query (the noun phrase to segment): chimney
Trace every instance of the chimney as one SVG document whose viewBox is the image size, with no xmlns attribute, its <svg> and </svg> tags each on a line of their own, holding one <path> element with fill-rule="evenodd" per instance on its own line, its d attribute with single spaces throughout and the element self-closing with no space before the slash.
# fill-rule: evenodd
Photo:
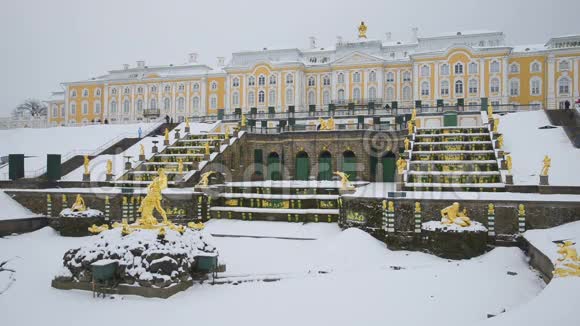
<svg viewBox="0 0 580 326">
<path fill-rule="evenodd" d="M 386 34 L 385 32 L 386 40 L 387 41 L 392 41 L 392 34 L 391 32 L 387 32 Z"/>
<path fill-rule="evenodd" d="M 129 68 L 129 64 L 123 64 L 123 70 L 128 70 Z"/>
<path fill-rule="evenodd" d="M 188 62 L 191 63 L 197 63 L 198 54 L 196 53 L 189 53 L 188 56 Z"/>
<path fill-rule="evenodd" d="M 316 38 L 314 36 L 310 36 L 309 39 L 309 45 L 310 49 L 312 49 L 316 48 Z"/>
<path fill-rule="evenodd" d="M 221 67 L 225 66 L 225 57 L 217 57 L 218 62 L 218 66 Z"/>
<path fill-rule="evenodd" d="M 337 36 L 337 44 L 341 45 L 343 43 L 343 39 L 342 36 Z"/>
<path fill-rule="evenodd" d="M 145 66 L 145 61 L 139 60 L 141 61 L 137 61 L 137 67 L 140 68 L 144 68 Z"/>
<path fill-rule="evenodd" d="M 417 27 L 413 27 L 412 30 L 412 42 L 418 42 L 418 29 Z"/>
</svg>

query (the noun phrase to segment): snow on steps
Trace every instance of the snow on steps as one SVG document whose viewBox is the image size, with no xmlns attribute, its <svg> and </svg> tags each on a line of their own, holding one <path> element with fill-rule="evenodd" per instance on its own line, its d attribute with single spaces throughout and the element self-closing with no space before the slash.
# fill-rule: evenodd
<svg viewBox="0 0 580 326">
<path fill-rule="evenodd" d="M 249 213 L 272 214 L 288 214 L 307 215 L 315 214 L 324 215 L 339 215 L 339 209 L 280 209 L 264 208 L 242 207 L 224 207 L 216 206 L 210 208 L 210 211 L 230 212 Z"/>
</svg>

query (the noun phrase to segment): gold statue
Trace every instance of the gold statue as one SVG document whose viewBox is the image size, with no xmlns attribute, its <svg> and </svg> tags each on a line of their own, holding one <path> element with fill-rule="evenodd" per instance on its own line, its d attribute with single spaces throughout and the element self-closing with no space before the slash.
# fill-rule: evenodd
<svg viewBox="0 0 580 326">
<path fill-rule="evenodd" d="M 456 202 L 452 204 L 452 205 L 441 210 L 442 223 L 447 225 L 456 224 L 462 227 L 466 227 L 471 225 L 471 221 L 467 214 L 466 210 L 460 212 L 460 204 Z"/>
<path fill-rule="evenodd" d="M 167 127 L 164 132 L 164 139 L 165 141 L 169 141 L 169 131 Z"/>
<path fill-rule="evenodd" d="M 183 160 L 184 159 L 180 158 L 178 160 L 178 173 L 183 173 L 184 163 L 183 165 Z"/>
<path fill-rule="evenodd" d="M 401 175 L 405 172 L 407 165 L 407 163 L 405 159 L 399 158 L 396 163 L 398 171 L 398 174 L 402 174 Z"/>
<path fill-rule="evenodd" d="M 209 177 L 216 172 L 212 171 L 208 171 L 210 172 L 203 173 L 201 176 L 200 180 L 196 186 L 197 187 L 207 187 L 209 184 Z"/>
<path fill-rule="evenodd" d="M 210 147 L 209 142 L 206 142 L 204 145 L 205 155 L 210 155 Z"/>
<path fill-rule="evenodd" d="M 573 247 L 574 243 L 569 240 L 557 245 L 559 248 L 557 252 L 561 255 L 556 261 L 554 270 L 553 275 L 557 277 L 564 277 L 573 276 L 580 277 L 580 260 L 578 257 L 577 250 Z"/>
<path fill-rule="evenodd" d="M 109 229 L 109 226 L 106 224 L 99 226 L 98 226 L 94 224 L 92 226 L 88 228 L 89 233 L 98 234 L 105 231 Z"/>
<path fill-rule="evenodd" d="M 196 223 L 190 222 L 186 225 L 190 228 L 196 230 L 201 230 L 205 228 L 204 222 L 203 224 L 202 222 Z"/>
<path fill-rule="evenodd" d="M 410 122 L 409 120 L 407 127 L 408 125 L 408 134 L 411 135 L 414 133 L 414 122 L 412 119 Z"/>
<path fill-rule="evenodd" d="M 88 155 L 84 155 L 84 163 L 83 161 L 84 169 L 84 173 L 85 175 L 89 175 L 90 174 L 89 169 L 89 161 L 90 163 L 89 157 Z"/>
<path fill-rule="evenodd" d="M 246 126 L 247 121 L 246 114 L 242 114 L 241 122 L 241 126 L 244 127 Z"/>
<path fill-rule="evenodd" d="M 327 130 L 327 125 L 326 121 L 325 121 L 320 117 L 319 116 L 318 122 L 319 126 L 319 130 Z"/>
<path fill-rule="evenodd" d="M 498 133 L 500 120 L 499 118 L 492 120 L 494 121 L 493 128 L 493 133 Z"/>
<path fill-rule="evenodd" d="M 498 149 L 504 148 L 503 147 L 504 143 L 504 139 L 503 135 L 500 135 L 497 139 L 498 145 Z"/>
<path fill-rule="evenodd" d="M 74 212 L 83 212 L 87 210 L 84 199 L 82 198 L 80 194 L 78 194 L 74 203 L 71 207 L 71 210 Z"/>
<path fill-rule="evenodd" d="M 410 149 L 410 141 L 407 137 L 406 139 L 405 137 L 404 144 L 405 151 L 409 151 Z"/>
<path fill-rule="evenodd" d="M 350 189 L 354 189 L 355 188 L 351 186 L 349 182 L 349 175 L 343 172 L 337 171 L 333 173 L 341 178 L 341 189 L 344 190 Z"/>
<path fill-rule="evenodd" d="M 225 139 L 228 140 L 230 139 L 230 130 L 229 126 L 226 126 L 225 129 Z"/>
<path fill-rule="evenodd" d="M 493 204 L 491 202 L 488 206 L 488 215 L 495 215 L 495 208 Z"/>
<path fill-rule="evenodd" d="M 506 155 L 506 165 L 508 172 L 509 175 L 513 174 L 512 173 L 512 159 L 511 155 Z"/>
<path fill-rule="evenodd" d="M 525 206 L 523 204 L 519 204 L 518 211 L 519 216 L 525 216 L 526 212 L 525 210 Z"/>
<path fill-rule="evenodd" d="M 138 210 L 141 214 L 141 218 L 138 220 L 138 224 L 144 228 L 151 228 L 159 224 L 153 214 L 155 209 L 162 217 L 164 224 L 167 224 L 167 216 L 165 211 L 161 205 L 162 196 L 161 191 L 167 188 L 167 177 L 163 168 L 158 170 L 158 175 L 147 188 L 147 194 L 142 201 Z"/>
<path fill-rule="evenodd" d="M 185 119 L 185 126 L 186 128 L 190 128 L 189 118 L 187 116 Z"/>
<path fill-rule="evenodd" d="M 411 121 L 415 122 L 414 121 L 416 120 L 416 116 L 417 112 L 415 106 L 412 111 Z"/>
<path fill-rule="evenodd" d="M 388 204 L 388 211 L 390 212 L 394 212 L 394 203 L 393 201 L 389 201 Z"/>
<path fill-rule="evenodd" d="M 551 160 L 549 156 L 547 155 L 546 155 L 543 160 L 543 167 L 541 172 L 541 176 L 548 176 L 549 170 L 551 166 Z"/>
<path fill-rule="evenodd" d="M 420 202 L 416 202 L 415 205 L 415 213 L 421 213 L 422 210 Z"/>
<path fill-rule="evenodd" d="M 110 158 L 108 161 L 107 159 L 106 167 L 107 175 L 111 175 L 113 174 L 112 171 L 112 161 Z"/>
<path fill-rule="evenodd" d="M 145 149 L 143 144 L 140 144 L 140 156 L 144 156 L 145 154 Z"/>
<path fill-rule="evenodd" d="M 334 119 L 335 118 L 331 117 L 327 120 L 327 126 L 328 130 L 335 130 L 335 124 Z"/>
<path fill-rule="evenodd" d="M 493 119 L 493 108 L 491 104 L 489 104 L 487 109 L 488 121 L 490 121 L 490 123 Z"/>
<path fill-rule="evenodd" d="M 366 34 L 367 30 L 367 27 L 364 22 L 361 22 L 361 23 L 358 28 L 359 36 L 359 38 L 367 38 Z"/>
</svg>

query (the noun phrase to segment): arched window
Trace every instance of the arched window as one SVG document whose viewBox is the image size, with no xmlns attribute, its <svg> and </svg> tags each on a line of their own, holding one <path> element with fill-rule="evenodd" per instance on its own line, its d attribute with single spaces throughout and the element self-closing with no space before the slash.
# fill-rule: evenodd
<svg viewBox="0 0 580 326">
<path fill-rule="evenodd" d="M 238 105 L 239 107 L 239 103 L 240 97 L 239 99 L 239 94 L 238 92 L 234 92 L 232 96 L 232 102 L 233 106 L 237 107 Z"/>
<path fill-rule="evenodd" d="M 72 90 L 71 93 L 71 97 L 77 97 L 77 91 L 76 90 Z"/>
<path fill-rule="evenodd" d="M 343 89 L 339 89 L 338 92 L 338 100 L 342 102 L 343 101 L 345 100 L 345 91 Z"/>
<path fill-rule="evenodd" d="M 564 77 L 560 79 L 558 83 L 558 90 L 560 95 L 569 95 L 570 93 L 570 79 L 566 77 Z"/>
<path fill-rule="evenodd" d="M 450 73 L 450 69 L 448 64 L 443 64 L 441 67 L 441 75 L 446 76 L 448 76 Z"/>
<path fill-rule="evenodd" d="M 430 92 L 430 86 L 429 82 L 425 81 L 424 80 L 421 84 L 421 96 L 429 96 Z"/>
<path fill-rule="evenodd" d="M 164 110 L 167 112 L 169 112 L 171 108 L 171 102 L 169 98 L 165 98 L 164 101 Z"/>
<path fill-rule="evenodd" d="M 143 92 L 143 87 L 139 86 L 137 89 L 137 93 L 140 94 L 144 93 Z"/>
<path fill-rule="evenodd" d="M 471 62 L 469 65 L 469 74 L 477 74 L 478 72 L 478 64 L 475 62 Z"/>
<path fill-rule="evenodd" d="M 124 90 L 124 94 L 130 94 L 130 88 L 129 87 L 125 87 Z"/>
<path fill-rule="evenodd" d="M 179 84 L 178 86 L 178 90 L 179 92 L 183 92 L 185 88 L 184 85 L 185 84 Z"/>
<path fill-rule="evenodd" d="M 493 73 L 499 73 L 500 71 L 500 63 L 497 61 L 495 60 L 491 62 L 490 67 L 490 72 Z"/>
<path fill-rule="evenodd" d="M 394 82 L 395 78 L 395 74 L 393 72 L 389 72 L 387 73 L 386 82 L 390 83 L 393 82 Z"/>
<path fill-rule="evenodd" d="M 342 83 L 346 82 L 344 80 L 344 75 L 341 71 L 341 73 L 338 73 L 338 78 L 337 76 L 338 82 L 338 83 Z"/>
<path fill-rule="evenodd" d="M 374 87 L 370 87 L 368 90 L 368 99 L 371 100 L 375 100 L 377 96 L 376 88 Z"/>
<path fill-rule="evenodd" d="M 180 112 L 183 112 L 185 109 L 185 99 L 183 97 L 179 97 L 178 99 L 177 108 Z"/>
<path fill-rule="evenodd" d="M 308 86 L 315 86 L 315 78 L 312 76 L 311 75 L 308 79 Z"/>
<path fill-rule="evenodd" d="M 112 88 L 111 90 L 111 94 L 113 95 L 117 95 L 117 89 L 116 88 Z"/>
<path fill-rule="evenodd" d="M 371 71 L 369 74 L 369 82 L 376 82 L 376 73 L 375 71 Z"/>
<path fill-rule="evenodd" d="M 275 106 L 276 104 L 276 92 L 274 90 L 270 90 L 269 93 L 269 105 L 271 106 Z"/>
<path fill-rule="evenodd" d="M 358 72 L 354 72 L 353 75 L 353 82 L 356 83 L 360 83 L 361 81 L 360 73 Z"/>
<path fill-rule="evenodd" d="M 250 76 L 248 79 L 248 86 L 255 86 L 255 78 L 254 76 Z"/>
<path fill-rule="evenodd" d="M 114 114 L 117 113 L 117 102 L 115 101 L 111 101 L 110 106 L 110 112 Z"/>
<path fill-rule="evenodd" d="M 542 81 L 541 78 L 535 77 L 530 80 L 530 95 L 535 96 L 540 96 L 541 94 Z"/>
<path fill-rule="evenodd" d="M 200 87 L 200 84 L 196 82 L 196 83 L 193 84 L 193 89 L 194 91 L 198 91 Z"/>
<path fill-rule="evenodd" d="M 430 67 L 426 65 L 423 65 L 420 70 L 421 74 L 422 77 L 426 77 L 430 76 Z"/>
<path fill-rule="evenodd" d="M 316 98 L 315 93 L 314 91 L 310 91 L 308 94 L 308 104 L 311 105 L 315 105 L 316 103 Z"/>
<path fill-rule="evenodd" d="M 217 82 L 213 81 L 211 84 L 211 90 L 215 91 L 215 89 L 216 91 L 218 87 Z"/>
<path fill-rule="evenodd" d="M 402 90 L 403 96 L 403 100 L 406 101 L 410 101 L 412 96 L 411 95 L 411 87 L 407 86 L 403 87 L 403 92 Z"/>
<path fill-rule="evenodd" d="M 441 96 L 449 96 L 449 86 L 450 88 L 449 81 L 447 80 L 443 80 L 441 83 Z"/>
<path fill-rule="evenodd" d="M 157 92 L 157 86 L 153 85 L 152 87 L 151 85 L 151 92 L 153 93 Z"/>
<path fill-rule="evenodd" d="M 286 84 L 293 84 L 293 75 L 292 73 L 288 73 L 287 75 L 286 73 Z"/>
<path fill-rule="evenodd" d="M 478 81 L 475 79 L 470 79 L 468 83 L 468 90 L 469 94 L 474 95 L 478 93 Z"/>
<path fill-rule="evenodd" d="M 248 94 L 248 105 L 253 106 L 255 105 L 255 93 L 252 91 L 251 90 Z"/>
<path fill-rule="evenodd" d="M 272 85 L 276 85 L 277 79 L 275 75 L 271 75 L 269 79 L 269 84 Z"/>
<path fill-rule="evenodd" d="M 193 97 L 192 102 L 192 106 L 193 110 L 198 110 L 200 107 L 200 100 L 198 96 L 194 96 L 196 97 Z"/>
<path fill-rule="evenodd" d="M 95 95 L 96 97 L 100 97 L 101 95 L 101 89 L 96 89 L 95 91 Z"/>
<path fill-rule="evenodd" d="M 88 104 L 87 102 L 83 102 L 82 105 L 82 113 L 83 115 L 87 115 L 88 113 Z"/>
<path fill-rule="evenodd" d="M 216 95 L 212 95 L 210 98 L 210 108 L 213 109 L 217 109 L 217 97 Z"/>
<path fill-rule="evenodd" d="M 142 112 L 143 108 L 143 100 L 139 99 L 138 101 L 137 99 L 137 112 L 140 112 L 138 113 Z"/>
<path fill-rule="evenodd" d="M 519 64 L 515 63 L 512 63 L 510 66 L 510 73 L 519 73 L 520 69 L 520 68 Z"/>
<path fill-rule="evenodd" d="M 154 109 L 153 110 L 157 109 L 157 102 L 155 98 L 152 98 L 150 101 L 150 109 Z"/>
<path fill-rule="evenodd" d="M 264 86 L 265 84 L 265 77 L 264 75 L 260 75 L 258 79 L 258 85 L 260 86 Z"/>
<path fill-rule="evenodd" d="M 233 78 L 232 85 L 234 87 L 239 87 L 240 83 L 240 79 L 238 77 L 234 77 L 236 78 Z"/>
<path fill-rule="evenodd" d="M 77 114 L 76 113 L 76 103 L 71 103 L 70 106 L 70 113 L 73 115 Z"/>
<path fill-rule="evenodd" d="M 520 94 L 520 83 L 519 79 L 512 79 L 509 84 L 510 88 L 510 96 L 519 96 Z"/>
<path fill-rule="evenodd" d="M 101 103 L 97 101 L 97 102 L 94 103 L 94 113 L 96 114 L 100 114 L 101 112 Z"/>
<path fill-rule="evenodd" d="M 559 70 L 562 71 L 566 71 L 570 69 L 570 64 L 568 60 L 564 59 L 565 60 L 561 60 L 559 64 Z"/>
<path fill-rule="evenodd" d="M 265 103 L 265 95 L 264 91 L 259 91 L 258 96 L 258 103 L 262 104 Z"/>
<path fill-rule="evenodd" d="M 359 88 L 354 88 L 353 91 L 353 98 L 355 101 L 359 101 L 361 98 L 361 92 Z"/>
<path fill-rule="evenodd" d="M 125 99 L 123 105 L 123 110 L 124 114 L 128 114 L 130 111 L 130 103 L 128 99 Z"/>
<path fill-rule="evenodd" d="M 386 99 L 389 101 L 393 101 L 394 99 L 394 88 L 392 87 L 387 87 L 386 92 Z"/>
<path fill-rule="evenodd" d="M 405 71 L 403 74 L 403 82 L 410 82 L 411 80 L 411 73 L 409 71 Z"/>
<path fill-rule="evenodd" d="M 164 88 L 164 90 L 166 93 L 170 93 L 171 91 L 171 87 L 170 85 L 166 85 Z"/>
<path fill-rule="evenodd" d="M 327 105 L 330 104 L 330 92 L 327 90 L 326 89 L 323 93 L 323 105 Z"/>
<path fill-rule="evenodd" d="M 286 91 L 286 104 L 289 105 L 293 105 L 294 101 L 294 93 L 292 88 L 287 88 Z"/>
<path fill-rule="evenodd" d="M 497 78 L 492 78 L 490 84 L 490 92 L 494 94 L 495 94 L 499 93 L 500 89 L 500 80 Z"/>
<path fill-rule="evenodd" d="M 532 73 L 537 73 L 541 72 L 541 64 L 538 62 L 533 62 L 530 69 Z"/>
<path fill-rule="evenodd" d="M 329 86 L 330 84 L 330 77 L 327 75 L 326 74 L 323 78 L 323 85 L 325 86 Z"/>
<path fill-rule="evenodd" d="M 88 89 L 83 89 L 82 95 L 83 97 L 87 97 L 89 96 L 89 92 Z"/>
<path fill-rule="evenodd" d="M 456 63 L 454 67 L 454 74 L 457 75 L 463 75 L 464 71 L 464 67 L 462 63 Z"/>
<path fill-rule="evenodd" d="M 459 80 L 455 82 L 455 94 L 458 95 L 462 95 L 464 92 L 464 88 L 463 81 Z"/>
</svg>

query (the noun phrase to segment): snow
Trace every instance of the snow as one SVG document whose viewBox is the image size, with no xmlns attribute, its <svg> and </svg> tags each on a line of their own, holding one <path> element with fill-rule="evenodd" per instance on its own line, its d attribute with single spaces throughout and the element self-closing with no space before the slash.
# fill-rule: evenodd
<svg viewBox="0 0 580 326">
<path fill-rule="evenodd" d="M 553 129 L 538 129 L 539 127 L 548 126 L 550 123 L 545 113 L 541 110 L 537 111 L 512 113 L 500 117 L 499 132 L 504 135 L 504 150 L 511 153 L 513 161 L 513 167 L 514 185 L 538 185 L 540 172 L 542 168 L 544 155 L 548 155 L 552 160 L 549 176 L 549 185 L 560 186 L 580 186 L 580 174 L 578 170 L 580 163 L 580 150 L 574 148 L 561 126 Z"/>
<path fill-rule="evenodd" d="M 472 221 L 471 225 L 466 227 L 462 227 L 456 224 L 444 224 L 440 221 L 430 221 L 422 224 L 422 229 L 428 231 L 449 232 L 453 233 L 474 232 L 487 232 L 487 228 L 480 223 L 476 221 Z"/>
<path fill-rule="evenodd" d="M 341 181 L 302 181 L 294 180 L 278 181 L 274 181 L 268 180 L 270 181 L 244 182 L 230 182 L 226 183 L 226 186 L 233 187 L 251 187 L 274 188 L 341 188 Z M 366 185 L 368 182 L 351 182 L 352 185 L 357 186 L 362 185 Z"/>
<path fill-rule="evenodd" d="M 26 208 L 22 206 L 3 191 L 0 191 L 0 220 L 4 220 L 19 219 L 36 217 L 41 216 L 35 214 Z"/>
<path fill-rule="evenodd" d="M 304 214 L 339 215 L 339 209 L 288 209 L 264 208 L 242 207 L 219 207 L 215 206 L 210 208 L 211 211 L 218 211 L 247 212 L 258 213 L 263 214 L 267 213 L 280 214 Z"/>
<path fill-rule="evenodd" d="M 236 323 L 257 325 L 383 325 L 472 325 L 486 320 L 486 314 L 505 309 L 509 312 L 524 308 L 545 287 L 536 274 L 530 270 L 522 252 L 515 248 L 498 248 L 481 257 L 465 261 L 449 261 L 420 253 L 390 251 L 380 242 L 360 230 L 351 229 L 313 241 L 237 238 L 213 238 L 220 251 L 220 263 L 227 263 L 227 272 L 219 276 L 224 280 L 243 280 L 280 279 L 279 282 L 253 282 L 217 285 L 199 284 L 166 300 L 128 296 L 96 301 L 89 292 L 56 290 L 49 286 L 51 279 L 60 269 L 63 254 L 67 249 L 79 247 L 87 238 L 61 238 L 49 227 L 33 233 L 0 239 L 0 257 L 22 257 L 9 263 L 16 271 L 16 282 L 0 298 L 3 325 L 59 324 L 92 326 L 105 324 L 128 325 L 188 324 L 194 317 L 196 324 L 229 325 Z M 555 301 L 560 305 L 568 305 L 564 311 L 570 311 L 575 302 Z M 153 311 L 171 311 L 171 314 L 158 314 Z M 518 273 L 512 277 L 507 272 Z"/>
<path fill-rule="evenodd" d="M 524 233 L 524 237 L 535 247 L 547 256 L 550 260 L 555 261 L 560 256 L 557 252 L 558 248 L 555 242 L 553 241 L 570 240 L 580 245 L 580 221 L 577 221 L 549 229 L 541 230 L 529 230 Z"/>
<path fill-rule="evenodd" d="M 102 217 L 104 213 L 100 211 L 95 209 L 91 209 L 89 208 L 85 211 L 74 211 L 69 208 L 65 208 L 67 209 L 63 209 L 60 213 L 59 216 L 64 217 L 72 217 L 85 218 Z"/>
<path fill-rule="evenodd" d="M 0 156 L 6 156 L 10 154 L 25 154 L 25 173 L 27 177 L 32 176 L 38 170 L 46 167 L 46 154 L 61 154 L 63 162 L 70 155 L 78 155 L 87 154 L 106 149 L 115 139 L 126 138 L 134 138 L 138 137 L 137 130 L 141 127 L 144 134 L 160 125 L 156 123 L 140 123 L 142 124 L 118 125 L 92 125 L 76 127 L 59 127 L 38 129 L 26 128 L 18 129 L 0 130 L 0 137 L 2 141 L 0 145 Z M 8 165 L 0 169 L 0 179 L 7 179 Z"/>
<path fill-rule="evenodd" d="M 340 229 L 336 223 L 308 223 L 304 224 L 298 223 L 260 221 L 249 221 L 233 220 L 215 219 L 208 221 L 205 225 L 205 230 L 214 235 L 242 236 L 247 237 L 266 237 L 304 239 L 317 239 L 326 238 L 340 233 Z"/>
</svg>

